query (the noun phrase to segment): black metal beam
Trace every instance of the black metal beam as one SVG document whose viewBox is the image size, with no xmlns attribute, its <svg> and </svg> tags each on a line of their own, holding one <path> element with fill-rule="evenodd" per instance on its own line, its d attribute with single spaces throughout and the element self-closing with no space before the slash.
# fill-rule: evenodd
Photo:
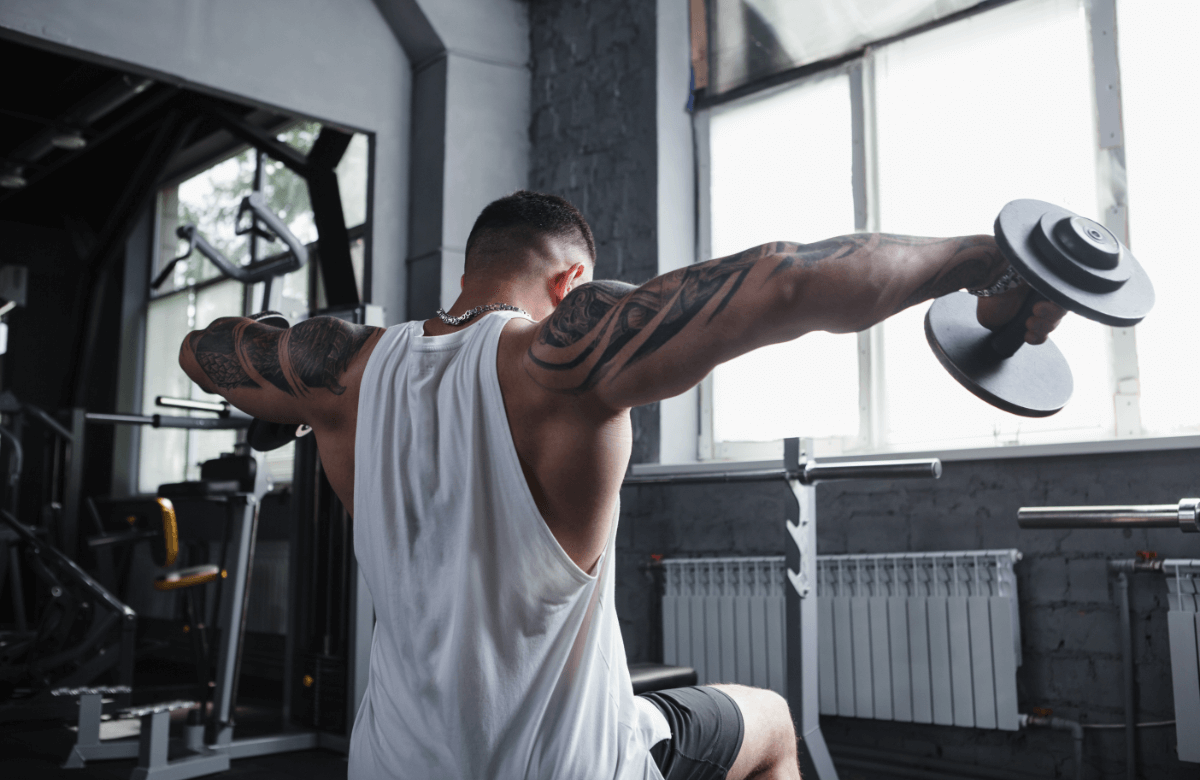
<svg viewBox="0 0 1200 780">
<path fill-rule="evenodd" d="M 307 179 L 309 172 L 309 163 L 307 158 L 299 151 L 278 139 L 269 132 L 248 122 L 242 117 L 212 102 L 204 102 L 201 109 L 219 119 L 234 135 L 279 161 L 299 175 Z"/>
<path fill-rule="evenodd" d="M 319 266 L 329 308 L 348 308 L 358 306 L 360 301 L 354 273 L 339 186 L 335 170 L 351 140 L 353 135 L 328 127 L 323 127 L 308 157 L 308 170 L 307 179 L 315 223 L 318 231 L 318 250 Z"/>
<path fill-rule="evenodd" d="M 153 196 L 161 173 L 190 131 L 191 121 L 185 124 L 180 111 L 171 111 L 160 123 L 130 179 L 111 211 L 85 269 L 81 290 L 91 293 L 72 365 L 73 406 L 86 406 L 88 386 L 96 342 L 100 332 L 99 324 L 113 259 L 121 252 L 143 209 Z"/>
</svg>

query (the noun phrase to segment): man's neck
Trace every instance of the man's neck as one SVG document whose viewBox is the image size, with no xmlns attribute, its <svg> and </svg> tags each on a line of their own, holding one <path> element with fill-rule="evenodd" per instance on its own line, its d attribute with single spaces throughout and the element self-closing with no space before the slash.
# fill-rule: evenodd
<svg viewBox="0 0 1200 780">
<path fill-rule="evenodd" d="M 504 304 L 517 307 L 530 314 L 534 305 L 530 300 L 530 291 L 510 282 L 505 284 L 467 286 L 446 313 L 452 317 L 459 317 L 474 308 L 491 304 Z M 449 325 L 436 317 L 426 321 L 424 331 L 426 335 L 442 335 L 459 331 L 479 320 L 477 316 L 458 326 Z"/>
</svg>

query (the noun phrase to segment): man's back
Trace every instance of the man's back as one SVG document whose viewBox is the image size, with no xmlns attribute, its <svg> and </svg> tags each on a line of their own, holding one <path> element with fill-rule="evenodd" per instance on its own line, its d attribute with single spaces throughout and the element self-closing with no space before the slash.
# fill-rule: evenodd
<svg viewBox="0 0 1200 780">
<path fill-rule="evenodd" d="M 354 477 L 356 554 L 375 601 L 377 620 L 368 688 L 358 714 L 351 747 L 351 774 L 357 777 L 658 777 L 648 752 L 654 722 L 634 703 L 612 600 L 613 576 L 611 549 L 617 506 L 613 502 L 608 545 L 588 573 L 578 567 L 554 538 L 531 493 L 510 431 L 497 370 L 497 346 L 509 315 L 493 314 L 451 335 L 426 337 L 419 322 L 390 328 L 377 342 L 360 382 Z"/>
</svg>

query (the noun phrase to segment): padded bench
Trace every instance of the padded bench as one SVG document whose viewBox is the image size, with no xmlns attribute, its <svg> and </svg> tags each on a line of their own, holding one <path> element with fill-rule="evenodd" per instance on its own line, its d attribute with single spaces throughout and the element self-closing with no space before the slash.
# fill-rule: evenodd
<svg viewBox="0 0 1200 780">
<path fill-rule="evenodd" d="M 629 665 L 629 669 L 634 695 L 666 689 L 693 686 L 697 684 L 698 678 L 696 671 L 689 667 L 670 666 L 656 663 L 638 663 Z"/>
</svg>

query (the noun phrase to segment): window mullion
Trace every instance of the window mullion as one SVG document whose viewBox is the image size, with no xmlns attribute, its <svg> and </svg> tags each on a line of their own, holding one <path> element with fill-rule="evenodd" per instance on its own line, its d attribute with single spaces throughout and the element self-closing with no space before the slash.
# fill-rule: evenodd
<svg viewBox="0 0 1200 780">
<path fill-rule="evenodd" d="M 712 258 L 711 215 L 711 167 L 709 121 L 711 111 L 704 109 L 693 112 L 693 135 L 695 147 L 695 187 L 696 207 L 695 262 L 704 262 Z M 715 456 L 713 414 L 714 377 L 711 371 L 699 384 L 699 415 L 697 456 L 700 461 L 713 460 Z"/>
<path fill-rule="evenodd" d="M 1086 0 L 1089 23 L 1097 146 L 1096 152 L 1098 209 L 1102 222 L 1123 243 L 1129 244 L 1128 208 L 1120 76 L 1117 49 L 1116 0 Z M 1114 431 L 1117 438 L 1141 436 L 1140 399 L 1135 328 L 1108 328 L 1110 386 L 1114 401 Z"/>
<path fill-rule="evenodd" d="M 876 129 L 874 58 L 869 50 L 849 71 L 850 81 L 852 131 L 852 174 L 855 216 L 855 230 L 861 232 L 877 232 L 880 228 Z M 862 449 L 878 449 L 884 445 L 886 436 L 883 365 L 883 325 L 877 325 L 858 334 L 859 410 L 860 421 L 858 447 Z"/>
</svg>

